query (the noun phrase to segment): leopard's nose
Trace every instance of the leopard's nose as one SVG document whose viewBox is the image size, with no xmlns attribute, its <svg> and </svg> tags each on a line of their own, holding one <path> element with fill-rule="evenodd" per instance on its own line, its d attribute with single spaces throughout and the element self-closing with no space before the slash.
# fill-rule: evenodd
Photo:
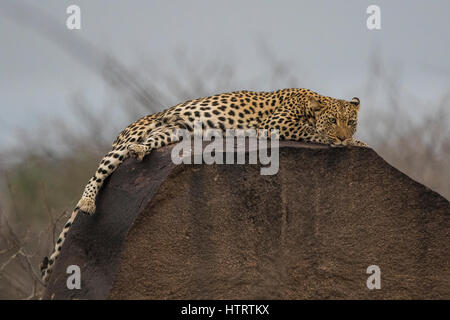
<svg viewBox="0 0 450 320">
<path fill-rule="evenodd" d="M 344 141 L 348 138 L 346 136 L 342 134 L 338 134 L 337 137 L 340 141 Z"/>
</svg>

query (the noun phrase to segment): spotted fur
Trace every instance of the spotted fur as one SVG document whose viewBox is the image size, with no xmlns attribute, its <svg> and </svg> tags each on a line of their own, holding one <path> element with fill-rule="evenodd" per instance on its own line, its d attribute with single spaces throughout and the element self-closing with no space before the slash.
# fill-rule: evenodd
<svg viewBox="0 0 450 320">
<path fill-rule="evenodd" d="M 179 104 L 159 113 L 146 116 L 133 123 L 123 130 L 114 142 L 111 150 L 101 161 L 97 170 L 85 188 L 82 196 L 60 235 L 50 258 L 45 258 L 41 268 L 43 279 L 47 280 L 64 242 L 66 235 L 78 213 L 92 214 L 96 211 L 95 201 L 99 191 L 107 177 L 112 174 L 121 163 L 129 157 L 133 156 L 140 161 L 153 150 L 174 142 L 172 132 L 177 129 L 186 129 L 192 133 L 195 121 L 201 121 L 206 128 L 214 128 L 224 131 L 228 129 L 278 129 L 280 139 L 320 143 L 334 145 L 347 145 L 366 146 L 366 144 L 353 138 L 357 125 L 357 116 L 360 105 L 359 98 L 353 98 L 350 102 L 320 95 L 307 89 L 284 89 L 272 92 L 260 92 L 242 91 L 219 94 L 213 96 L 192 100 Z"/>
</svg>

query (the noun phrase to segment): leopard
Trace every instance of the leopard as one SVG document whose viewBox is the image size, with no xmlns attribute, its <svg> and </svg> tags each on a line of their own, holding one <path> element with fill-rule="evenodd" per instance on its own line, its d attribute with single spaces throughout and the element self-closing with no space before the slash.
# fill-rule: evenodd
<svg viewBox="0 0 450 320">
<path fill-rule="evenodd" d="M 81 197 L 60 234 L 50 257 L 45 257 L 41 265 L 41 274 L 43 281 L 47 282 L 71 226 L 80 212 L 91 216 L 96 210 L 96 199 L 101 188 L 107 178 L 128 158 L 132 157 L 141 161 L 154 150 L 178 142 L 177 137 L 172 133 L 176 130 L 183 129 L 190 133 L 194 133 L 194 123 L 200 122 L 205 129 L 213 129 L 224 132 L 229 129 L 253 129 L 258 132 L 277 131 L 277 137 L 281 140 L 289 140 L 330 145 L 334 147 L 369 147 L 366 143 L 355 139 L 360 101 L 356 96 L 349 101 L 325 96 L 308 89 L 298 88 L 288 88 L 274 91 L 234 91 L 186 101 L 178 104 L 163 111 L 144 116 L 128 126 L 119 134 L 113 143 L 111 149 L 101 160 L 98 168 L 85 187 Z"/>
</svg>

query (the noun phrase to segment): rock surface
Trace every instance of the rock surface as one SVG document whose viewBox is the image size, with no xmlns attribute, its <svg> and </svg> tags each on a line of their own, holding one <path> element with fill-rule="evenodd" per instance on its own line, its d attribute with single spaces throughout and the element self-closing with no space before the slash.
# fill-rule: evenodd
<svg viewBox="0 0 450 320">
<path fill-rule="evenodd" d="M 260 175 L 260 165 L 174 165 L 170 157 L 172 146 L 157 150 L 140 163 L 130 158 L 107 181 L 97 201 L 97 213 L 93 216 L 78 215 L 70 231 L 45 293 L 45 299 L 405 299 L 450 299 L 450 203 L 443 197 L 411 179 L 388 164 L 370 148 L 335 148 L 291 142 L 281 142 L 279 149 L 280 168 L 277 175 L 268 176 Z M 81 269 L 81 290 L 69 290 L 66 286 L 68 265 L 78 265 Z M 369 276 L 366 271 L 370 265 L 378 265 L 381 271 L 381 290 L 369 290 L 365 284 Z"/>
</svg>

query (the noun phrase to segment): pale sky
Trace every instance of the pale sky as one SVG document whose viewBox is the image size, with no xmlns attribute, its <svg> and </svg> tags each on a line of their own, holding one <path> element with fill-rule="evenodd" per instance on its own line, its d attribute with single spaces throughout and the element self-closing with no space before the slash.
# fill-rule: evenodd
<svg viewBox="0 0 450 320">
<path fill-rule="evenodd" d="M 269 77 L 270 69 L 258 50 L 262 42 L 275 54 L 278 60 L 292 62 L 292 73 L 307 79 L 297 86 L 307 87 L 325 95 L 349 99 L 358 94 L 368 76 L 368 60 L 375 50 L 387 64 L 399 70 L 403 88 L 421 99 L 431 101 L 450 89 L 450 0 L 406 0 L 402 1 L 328 0 L 294 1 L 234 0 L 221 1 L 171 0 L 146 1 L 78 0 L 44 0 L 34 1 L 0 0 L 0 147 L 14 143 L 14 131 L 19 127 L 32 128 L 39 127 L 45 119 L 62 115 L 68 118 L 69 98 L 74 92 L 83 93 L 93 105 L 105 103 L 105 86 L 101 77 L 77 59 L 77 55 L 83 55 L 75 46 L 70 54 L 70 43 L 75 43 L 72 38 L 81 37 L 100 49 L 111 54 L 126 65 L 138 65 L 141 60 L 151 61 L 163 69 L 174 70 L 173 58 L 175 50 L 182 50 L 194 61 L 226 61 L 236 69 L 238 82 L 230 88 L 210 88 L 215 93 L 230 89 L 277 90 L 260 80 L 258 87 L 246 87 L 252 85 L 251 79 Z M 381 30 L 369 31 L 366 26 L 366 8 L 373 3 L 381 8 Z M 67 17 L 66 8 L 72 4 L 80 5 L 82 30 L 67 30 L 65 23 Z M 34 5 L 47 14 L 43 17 L 39 12 L 24 20 L 10 4 Z M 42 29 L 64 39 L 57 42 L 43 35 Z"/>
</svg>

